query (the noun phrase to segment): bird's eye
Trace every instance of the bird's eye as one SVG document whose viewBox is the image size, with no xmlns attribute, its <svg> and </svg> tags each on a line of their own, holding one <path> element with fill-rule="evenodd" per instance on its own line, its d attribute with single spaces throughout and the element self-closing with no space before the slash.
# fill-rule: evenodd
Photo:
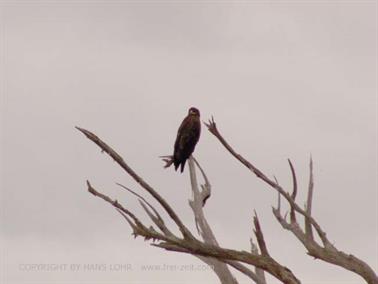
<svg viewBox="0 0 378 284">
<path fill-rule="evenodd" d="M 197 109 L 191 108 L 193 109 L 189 109 L 189 114 L 198 115 L 199 113 Z"/>
</svg>

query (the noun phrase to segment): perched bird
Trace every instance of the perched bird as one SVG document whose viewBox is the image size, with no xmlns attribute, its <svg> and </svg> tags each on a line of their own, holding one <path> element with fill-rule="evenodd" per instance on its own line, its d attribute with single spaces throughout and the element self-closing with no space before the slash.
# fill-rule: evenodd
<svg viewBox="0 0 378 284">
<path fill-rule="evenodd" d="M 173 161 L 176 171 L 181 164 L 181 173 L 183 172 L 186 161 L 190 156 L 193 152 L 198 141 L 200 136 L 201 126 L 200 117 L 200 113 L 198 109 L 194 107 L 191 107 L 188 112 L 188 114 L 182 122 L 178 130 L 177 137 L 174 146 L 174 150 Z"/>
</svg>

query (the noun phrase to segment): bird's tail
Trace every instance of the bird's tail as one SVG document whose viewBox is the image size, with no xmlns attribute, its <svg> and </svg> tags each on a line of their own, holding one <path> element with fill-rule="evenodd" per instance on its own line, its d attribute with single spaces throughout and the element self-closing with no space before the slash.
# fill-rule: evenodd
<svg viewBox="0 0 378 284">
<path fill-rule="evenodd" d="M 183 171 L 185 166 L 186 160 L 182 162 L 181 165 L 181 174 Z"/>
<path fill-rule="evenodd" d="M 179 166 L 180 166 L 180 162 L 174 159 L 173 164 L 174 162 L 174 166 L 176 172 Z"/>
</svg>

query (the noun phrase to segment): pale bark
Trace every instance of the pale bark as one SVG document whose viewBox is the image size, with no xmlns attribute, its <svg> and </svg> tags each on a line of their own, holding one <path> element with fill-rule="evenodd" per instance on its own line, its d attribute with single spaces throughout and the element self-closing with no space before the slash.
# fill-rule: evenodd
<svg viewBox="0 0 378 284">
<path fill-rule="evenodd" d="M 194 255 L 212 267 L 220 280 L 221 284 L 237 284 L 236 280 L 231 273 L 228 266 L 232 267 L 245 275 L 258 284 L 266 284 L 264 271 L 277 278 L 283 283 L 296 284 L 301 283 L 290 270 L 276 261 L 269 252 L 256 212 L 253 219 L 254 229 L 257 245 L 251 241 L 251 252 L 228 249 L 220 246 L 207 221 L 204 212 L 204 207 L 211 194 L 211 185 L 204 171 L 194 158 L 189 158 L 189 165 L 190 177 L 193 199 L 189 200 L 189 204 L 192 209 L 198 234 L 202 240 L 197 239 L 194 234 L 181 220 L 179 216 L 169 203 L 151 186 L 146 182 L 109 146 L 93 133 L 87 130 L 77 127 L 85 136 L 99 146 L 106 153 L 155 200 L 174 222 L 180 231 L 179 235 L 173 233 L 155 207 L 150 204 L 143 196 L 124 186 L 120 185 L 138 198 L 142 207 L 152 222 L 152 225 L 147 226 L 132 212 L 115 200 L 98 191 L 87 180 L 87 187 L 89 192 L 110 204 L 123 216 L 132 229 L 135 237 L 140 236 L 151 241 L 151 245 L 172 251 Z M 283 228 L 290 231 L 305 247 L 309 255 L 344 268 L 358 274 L 370 284 L 378 284 L 378 277 L 368 264 L 356 257 L 338 250 L 328 239 L 326 233 L 312 215 L 312 207 L 314 186 L 313 163 L 311 157 L 310 162 L 310 176 L 308 188 L 306 205 L 302 208 L 296 201 L 298 189 L 296 172 L 292 162 L 288 160 L 293 181 L 293 186 L 291 194 L 280 185 L 276 179 L 271 179 L 254 165 L 236 152 L 221 135 L 213 119 L 206 124 L 209 130 L 231 154 L 254 174 L 278 193 L 278 206 L 272 210 L 277 220 Z M 290 209 L 290 217 L 288 221 L 281 213 L 281 196 L 288 202 Z M 196 173 L 195 162 L 204 180 L 204 185 L 199 185 Z M 162 156 L 168 168 L 172 163 L 172 156 Z M 304 219 L 304 229 L 298 223 L 298 216 Z M 314 232 L 319 236 L 320 242 L 314 238 Z M 255 272 L 250 268 L 255 267 Z"/>
<path fill-rule="evenodd" d="M 337 265 L 353 272 L 361 276 L 368 284 L 378 284 L 378 277 L 370 266 L 362 260 L 352 255 L 339 250 L 331 243 L 327 237 L 325 232 L 318 223 L 312 216 L 312 205 L 314 185 L 313 168 L 312 157 L 310 160 L 310 179 L 309 183 L 306 208 L 303 208 L 294 201 L 297 193 L 297 184 L 295 171 L 290 159 L 289 164 L 292 173 L 293 183 L 293 192 L 291 195 L 280 186 L 276 180 L 274 181 L 270 179 L 260 170 L 232 148 L 220 133 L 213 118 L 206 124 L 208 129 L 221 143 L 227 150 L 232 155 L 260 179 L 267 184 L 279 194 L 279 200 L 277 208 L 273 208 L 273 214 L 284 229 L 291 231 L 294 235 L 304 246 L 307 250 L 308 254 L 323 261 Z M 280 208 L 280 196 L 283 196 L 289 204 L 290 208 L 290 221 L 288 221 L 281 215 Z M 300 227 L 296 220 L 297 213 L 303 217 L 305 221 L 305 231 Z M 314 239 L 313 234 L 313 228 L 321 240 L 321 244 Z"/>
<path fill-rule="evenodd" d="M 183 223 L 176 212 L 160 194 L 152 187 L 148 184 L 132 169 L 128 165 L 120 155 L 93 133 L 87 130 L 77 127 L 85 136 L 96 144 L 106 153 L 111 157 L 146 191 L 155 199 L 175 223 L 181 232 L 181 236 L 174 235 L 168 228 L 158 212 L 152 205 L 139 195 L 138 196 L 143 208 L 155 226 L 147 226 L 134 214 L 117 201 L 98 191 L 87 181 L 88 191 L 98 197 L 111 204 L 122 215 L 133 230 L 133 235 L 143 237 L 147 240 L 151 240 L 151 245 L 173 251 L 191 254 L 199 257 L 203 257 L 215 259 L 219 262 L 226 263 L 253 279 L 252 275 L 258 277 L 246 266 L 251 265 L 267 272 L 284 283 L 291 284 L 301 283 L 290 270 L 276 261 L 268 254 L 262 254 L 260 255 L 243 251 L 238 251 L 221 247 L 216 242 L 215 238 L 211 238 L 209 231 L 201 236 L 209 242 L 198 240 Z M 206 190 L 199 191 L 199 195 L 195 206 L 194 202 L 192 207 L 197 208 L 200 203 L 204 204 L 204 198 L 208 196 L 200 193 L 206 193 Z M 219 273 L 224 273 L 229 274 L 230 283 L 236 283 L 230 273 L 225 270 L 223 265 L 217 264 L 220 268 Z M 198 228 L 200 228 L 200 222 L 203 230 L 207 231 L 206 226 L 207 221 L 203 218 L 197 219 Z M 260 226 L 255 227 L 257 239 L 260 239 L 259 246 L 263 237 Z M 201 214 L 198 209 L 197 214 Z M 262 251 L 266 251 L 263 247 Z"/>
</svg>

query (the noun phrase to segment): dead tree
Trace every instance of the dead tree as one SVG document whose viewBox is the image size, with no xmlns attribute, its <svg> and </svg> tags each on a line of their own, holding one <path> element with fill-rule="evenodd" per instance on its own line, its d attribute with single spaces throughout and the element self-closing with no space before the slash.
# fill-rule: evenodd
<svg viewBox="0 0 378 284">
<path fill-rule="evenodd" d="M 306 249 L 308 254 L 313 257 L 344 268 L 353 272 L 361 276 L 368 283 L 373 284 L 378 284 L 378 277 L 370 266 L 362 260 L 352 255 L 337 249 L 328 239 L 325 232 L 311 214 L 313 192 L 314 188 L 313 167 L 313 162 L 311 157 L 309 166 L 310 174 L 306 206 L 304 209 L 295 201 L 297 193 L 297 181 L 295 169 L 290 159 L 288 161 L 292 176 L 293 182 L 293 189 L 291 194 L 280 186 L 276 180 L 271 180 L 261 171 L 251 163 L 239 154 L 230 146 L 217 129 L 214 119 L 212 118 L 206 125 L 211 133 L 218 139 L 227 150 L 234 157 L 271 188 L 278 192 L 278 203 L 277 208 L 272 208 L 273 214 L 284 229 L 288 230 L 303 244 Z M 281 195 L 287 201 L 290 207 L 290 216 L 289 221 L 283 217 L 280 210 L 281 204 Z M 297 214 L 301 215 L 304 219 L 305 224 L 304 229 L 300 227 L 297 221 Z M 321 243 L 317 242 L 314 237 L 313 228 L 321 239 Z"/>
<path fill-rule="evenodd" d="M 102 151 L 106 153 L 154 199 L 158 202 L 162 210 L 166 212 L 180 231 L 180 235 L 175 234 L 167 227 L 166 223 L 157 209 L 141 195 L 123 185 L 119 185 L 137 197 L 142 207 L 153 223 L 149 226 L 145 224 L 132 212 L 117 201 L 98 191 L 87 180 L 87 188 L 89 192 L 112 205 L 125 219 L 133 231 L 134 237 L 140 236 L 150 241 L 151 245 L 171 251 L 194 255 L 213 268 L 222 284 L 237 284 L 236 280 L 229 269 L 231 267 L 242 273 L 258 284 L 266 284 L 265 273 L 272 275 L 283 283 L 301 283 L 292 271 L 274 259 L 268 250 L 256 212 L 253 219 L 255 236 L 257 241 L 257 246 L 251 240 L 251 252 L 239 251 L 221 247 L 217 241 L 206 219 L 203 211 L 206 201 L 210 196 L 211 186 L 205 173 L 199 164 L 192 156 L 189 160 L 189 168 L 193 199 L 188 201 L 193 212 L 198 235 L 203 239 L 198 239 L 195 235 L 182 221 L 174 209 L 162 196 L 128 165 L 120 155 L 93 133 L 82 128 L 75 127 L 89 139 L 100 147 Z M 291 194 L 284 190 L 277 182 L 270 179 L 251 163 L 235 152 L 221 135 L 213 119 L 206 124 L 211 133 L 219 140 L 228 151 L 259 178 L 278 192 L 279 200 L 277 208 L 273 208 L 273 213 L 282 227 L 292 232 L 305 247 L 309 255 L 345 268 L 358 274 L 371 284 L 378 284 L 378 278 L 372 269 L 363 261 L 336 249 L 328 240 L 324 231 L 311 215 L 313 184 L 312 161 L 310 163 L 310 178 L 307 203 L 307 207 L 303 209 L 296 202 L 297 186 L 295 170 L 289 159 L 289 163 L 293 179 L 293 190 Z M 280 209 L 282 195 L 290 205 L 290 222 L 282 217 Z M 297 213 L 305 219 L 305 227 L 303 230 L 297 223 Z M 197 166 L 205 183 L 199 185 L 196 173 Z M 172 164 L 171 156 L 163 156 L 167 168 Z M 313 235 L 313 228 L 320 237 L 322 244 L 317 243 Z"/>
</svg>

